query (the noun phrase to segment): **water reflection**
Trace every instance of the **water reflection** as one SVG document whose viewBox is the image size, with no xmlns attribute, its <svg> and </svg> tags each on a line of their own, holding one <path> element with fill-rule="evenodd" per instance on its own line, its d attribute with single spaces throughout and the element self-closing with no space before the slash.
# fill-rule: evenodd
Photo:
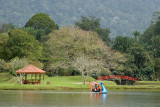
<svg viewBox="0 0 160 107">
<path fill-rule="evenodd" d="M 107 99 L 107 95 L 109 94 L 107 94 L 93 93 L 91 93 L 90 96 L 90 105 L 93 105 L 91 104 L 95 105 L 95 102 L 99 102 L 97 101 L 101 102 L 99 103 L 101 106 L 102 107 L 106 107 L 107 101 L 106 103 Z"/>
<path fill-rule="evenodd" d="M 103 94 L 101 95 L 103 100 L 107 99 L 107 95 L 109 94 Z"/>
<path fill-rule="evenodd" d="M 87 92 L 63 92 L 45 91 L 0 91 L 0 106 L 5 107 L 12 107 L 10 106 L 19 107 L 65 107 L 111 107 L 138 107 L 159 107 L 160 103 L 159 101 L 160 99 L 160 94 L 158 91 L 157 93 L 153 92 L 109 92 L 109 94 L 103 94 Z"/>
<path fill-rule="evenodd" d="M 104 94 L 96 93 L 91 93 L 90 96 L 91 101 L 93 98 L 104 100 L 106 100 L 108 94 Z"/>
<path fill-rule="evenodd" d="M 43 94 L 40 94 L 28 91 L 19 91 L 20 94 L 19 97 L 20 102 L 24 102 L 24 101 L 28 104 L 32 105 L 33 104 L 43 103 L 44 99 L 45 98 Z"/>
</svg>

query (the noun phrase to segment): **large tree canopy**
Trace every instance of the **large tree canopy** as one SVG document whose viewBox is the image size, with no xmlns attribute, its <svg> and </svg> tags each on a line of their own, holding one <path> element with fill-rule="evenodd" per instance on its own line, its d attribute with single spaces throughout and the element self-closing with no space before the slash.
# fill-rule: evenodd
<svg viewBox="0 0 160 107">
<path fill-rule="evenodd" d="M 53 33 L 49 34 L 50 38 L 46 43 L 47 47 L 46 45 L 47 52 L 51 52 L 50 53 L 48 56 L 50 57 L 49 60 L 56 61 L 68 62 L 68 63 L 76 57 L 77 57 L 82 54 L 84 54 L 91 57 L 92 56 L 98 59 L 99 58 L 104 54 L 106 48 L 104 48 L 105 46 L 103 42 L 102 42 L 100 38 L 98 38 L 97 34 L 94 32 L 87 32 L 74 27 L 72 28 L 62 27 L 62 29 L 58 31 L 58 30 Z"/>
<path fill-rule="evenodd" d="M 0 34 L 0 59 L 5 59 L 6 53 L 5 55 L 6 48 L 9 38 L 8 34 L 7 33 L 4 33 Z"/>
<path fill-rule="evenodd" d="M 55 31 L 49 35 L 51 37 L 50 38 L 46 43 L 46 50 L 44 51 L 48 52 L 47 56 L 48 58 L 48 62 L 47 66 L 49 69 L 62 68 L 67 68 L 71 66 L 74 67 L 76 67 L 76 69 L 80 70 L 79 67 L 73 65 L 73 63 L 75 63 L 74 65 L 78 65 L 77 59 L 85 58 L 88 62 L 93 61 L 94 64 L 85 64 L 84 62 L 81 62 L 84 67 L 81 67 L 84 69 L 80 71 L 89 71 L 91 70 L 87 69 L 88 68 L 89 68 L 93 65 L 95 66 L 94 70 L 92 69 L 91 71 L 96 71 L 100 66 L 106 73 L 106 75 L 110 73 L 110 69 L 113 69 L 120 66 L 116 66 L 118 65 L 118 61 L 122 61 L 123 59 L 122 55 L 115 52 L 112 52 L 108 46 L 103 42 L 101 38 L 99 38 L 96 32 L 90 31 L 86 31 L 73 27 L 68 28 L 66 27 L 62 27 L 62 29 L 60 30 Z M 99 65 L 98 67 L 98 64 L 101 64 L 101 66 Z M 94 65 L 97 65 L 97 68 L 96 66 Z M 90 74 L 92 73 L 87 73 Z"/>
<path fill-rule="evenodd" d="M 36 15 L 32 16 L 32 18 L 26 23 L 25 27 L 33 27 L 35 29 L 40 29 L 45 30 L 45 34 L 49 34 L 52 30 L 59 29 L 58 25 L 56 24 L 55 23 L 49 16 L 50 15 L 48 15 L 44 13 L 37 13 Z"/>
<path fill-rule="evenodd" d="M 105 41 L 108 45 L 110 41 L 109 35 L 110 31 L 107 27 L 106 29 L 100 27 L 100 19 L 92 16 L 90 17 L 88 17 L 82 16 L 81 22 L 75 22 L 75 24 L 79 27 L 84 30 L 89 31 L 89 30 L 97 32 L 97 34 L 103 39 L 101 40 Z"/>
<path fill-rule="evenodd" d="M 112 48 L 121 52 L 123 52 L 127 53 L 128 50 L 135 41 L 133 38 L 122 36 L 117 36 L 113 42 L 112 44 Z"/>
<path fill-rule="evenodd" d="M 17 57 L 21 58 L 26 57 L 30 58 L 31 59 L 39 59 L 41 56 L 41 50 L 42 50 L 41 46 L 40 46 L 38 41 L 36 40 L 35 39 L 32 35 L 30 35 L 26 32 L 21 30 L 15 29 L 16 30 L 11 30 L 11 32 L 9 32 L 9 38 L 7 46 L 6 55 L 6 59 L 11 59 Z"/>
</svg>

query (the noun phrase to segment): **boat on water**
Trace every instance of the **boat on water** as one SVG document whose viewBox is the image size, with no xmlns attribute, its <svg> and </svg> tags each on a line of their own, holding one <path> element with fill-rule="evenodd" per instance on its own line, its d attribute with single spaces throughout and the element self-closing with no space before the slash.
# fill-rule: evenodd
<svg viewBox="0 0 160 107">
<path fill-rule="evenodd" d="M 99 83 L 91 82 L 89 82 L 89 84 L 91 92 L 93 92 L 103 94 L 107 94 L 108 92 L 106 88 L 105 88 L 103 84 L 105 84 L 103 82 Z"/>
</svg>

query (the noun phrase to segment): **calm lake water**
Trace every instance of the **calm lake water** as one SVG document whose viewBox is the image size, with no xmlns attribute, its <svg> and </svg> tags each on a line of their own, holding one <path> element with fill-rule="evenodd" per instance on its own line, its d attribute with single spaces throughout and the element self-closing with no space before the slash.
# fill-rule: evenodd
<svg viewBox="0 0 160 107">
<path fill-rule="evenodd" d="M 41 91 L 6 91 L 2 90 L 4 91 L 0 91 L 0 106 L 3 107 L 160 107 L 160 92 L 146 92 L 128 91 L 117 91 L 109 92 L 109 94 L 98 94 L 87 92 L 69 92 Z"/>
</svg>

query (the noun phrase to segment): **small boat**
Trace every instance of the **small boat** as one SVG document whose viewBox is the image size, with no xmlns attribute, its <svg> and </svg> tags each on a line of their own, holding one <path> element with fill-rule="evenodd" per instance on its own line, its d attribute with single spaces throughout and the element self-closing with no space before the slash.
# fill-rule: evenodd
<svg viewBox="0 0 160 107">
<path fill-rule="evenodd" d="M 105 83 L 101 82 L 101 84 L 93 82 L 89 82 L 89 84 L 91 92 L 93 92 L 103 94 L 107 94 L 108 92 L 106 88 L 105 88 L 103 84 Z"/>
</svg>

